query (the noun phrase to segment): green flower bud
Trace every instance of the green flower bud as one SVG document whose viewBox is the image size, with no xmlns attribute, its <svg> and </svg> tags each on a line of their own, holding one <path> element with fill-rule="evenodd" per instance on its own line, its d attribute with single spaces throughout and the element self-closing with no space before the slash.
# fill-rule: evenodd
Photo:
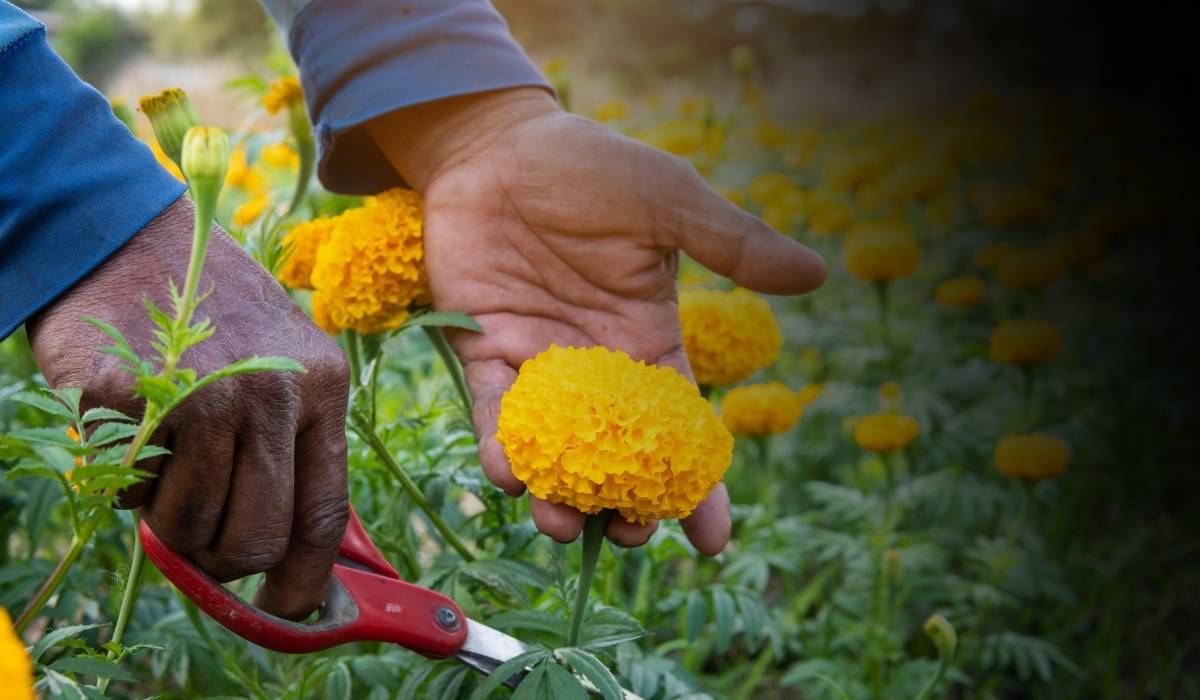
<svg viewBox="0 0 1200 700">
<path fill-rule="evenodd" d="M 134 116 L 132 111 L 124 99 L 118 98 L 111 100 L 110 104 L 114 115 L 132 132 L 134 129 Z"/>
<path fill-rule="evenodd" d="M 199 125 L 199 120 L 186 94 L 178 88 L 172 88 L 153 96 L 146 96 L 139 100 L 140 108 L 149 118 L 159 145 L 167 156 L 182 168 L 181 154 L 185 134 L 193 127 Z"/>
<path fill-rule="evenodd" d="M 753 50 L 749 46 L 743 45 L 735 46 L 731 51 L 730 56 L 732 66 L 737 74 L 744 76 L 750 75 L 754 70 L 756 61 Z"/>
<path fill-rule="evenodd" d="M 894 549 L 889 548 L 884 551 L 881 558 L 881 565 L 885 580 L 889 587 L 893 587 L 899 583 L 902 568 L 901 559 L 898 552 Z"/>
<path fill-rule="evenodd" d="M 928 618 L 923 628 L 924 632 L 933 641 L 939 652 L 939 659 L 947 664 L 952 659 L 956 651 L 958 642 L 956 630 L 942 614 L 934 614 Z"/>
<path fill-rule="evenodd" d="M 214 208 L 227 171 L 230 150 L 228 138 L 224 131 L 216 127 L 196 126 L 187 131 L 182 143 L 182 153 L 181 168 L 186 178 L 197 206 L 202 208 L 206 205 Z"/>
</svg>

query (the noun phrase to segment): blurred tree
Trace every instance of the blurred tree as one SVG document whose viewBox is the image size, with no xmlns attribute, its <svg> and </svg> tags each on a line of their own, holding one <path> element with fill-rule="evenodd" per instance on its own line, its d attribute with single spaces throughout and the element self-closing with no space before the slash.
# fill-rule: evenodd
<svg viewBox="0 0 1200 700">
<path fill-rule="evenodd" d="M 86 81 L 102 90 L 107 81 L 121 62 L 130 55 L 138 51 L 145 42 L 145 37 L 123 14 L 112 8 L 92 5 L 84 9 L 76 9 L 74 2 L 53 2 L 52 8 L 60 21 L 52 24 L 49 36 L 52 46 L 67 63 Z"/>
<path fill-rule="evenodd" d="M 252 0 L 197 0 L 189 31 L 189 49 L 198 53 L 221 54 L 233 52 L 241 56 L 262 56 L 270 47 L 270 34 L 273 26 L 259 3 Z"/>
</svg>

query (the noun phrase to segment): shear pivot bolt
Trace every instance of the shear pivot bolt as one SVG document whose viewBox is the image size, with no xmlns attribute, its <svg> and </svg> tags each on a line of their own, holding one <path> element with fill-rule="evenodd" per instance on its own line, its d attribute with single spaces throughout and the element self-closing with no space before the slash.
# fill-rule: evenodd
<svg viewBox="0 0 1200 700">
<path fill-rule="evenodd" d="M 458 629 L 460 624 L 459 617 L 455 611 L 448 607 L 443 606 L 438 608 L 435 613 L 435 619 L 439 626 L 448 631 L 454 631 Z"/>
</svg>

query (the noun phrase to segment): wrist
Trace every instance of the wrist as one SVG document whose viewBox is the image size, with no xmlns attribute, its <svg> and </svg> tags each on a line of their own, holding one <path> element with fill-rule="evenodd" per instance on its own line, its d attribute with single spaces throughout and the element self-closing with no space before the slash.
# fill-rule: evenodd
<svg viewBox="0 0 1200 700">
<path fill-rule="evenodd" d="M 522 87 L 453 97 L 413 106 L 378 117 L 365 125 L 368 133 L 403 178 L 416 190 L 423 193 L 439 172 L 467 160 L 494 145 L 511 130 L 535 120 L 562 112 L 561 108 L 549 93 L 539 88 Z"/>
</svg>

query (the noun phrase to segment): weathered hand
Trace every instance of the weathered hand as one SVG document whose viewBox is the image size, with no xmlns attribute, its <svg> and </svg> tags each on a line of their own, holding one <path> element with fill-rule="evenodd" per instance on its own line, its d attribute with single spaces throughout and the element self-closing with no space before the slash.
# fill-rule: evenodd
<svg viewBox="0 0 1200 700">
<path fill-rule="evenodd" d="M 278 615 L 299 619 L 322 602 L 348 515 L 344 419 L 349 380 L 344 358 L 337 346 L 308 320 L 270 276 L 218 228 L 212 238 L 199 289 L 212 292 L 198 307 L 196 319 L 211 318 L 216 334 L 184 354 L 182 364 L 204 374 L 247 356 L 285 355 L 296 359 L 309 370 L 306 374 L 274 372 L 227 378 L 198 393 L 172 413 L 154 440 L 172 450 L 170 455 L 138 464 L 159 475 L 121 494 L 121 507 L 141 507 L 145 519 L 164 541 L 184 552 L 221 581 L 264 571 L 268 574 L 255 604 Z M 189 201 L 181 198 L 114 255 L 27 325 L 36 359 L 51 386 L 80 386 L 87 406 L 103 405 L 138 416 L 141 402 L 130 392 L 131 378 L 117 368 L 118 359 L 96 351 L 109 340 L 82 318 L 93 315 L 118 327 L 142 356 L 151 355 L 152 327 L 141 300 L 148 297 L 168 309 L 168 279 L 182 285 L 189 256 L 193 214 Z"/>
<path fill-rule="evenodd" d="M 722 198 L 684 161 L 621 136 L 590 121 L 561 111 L 547 94 L 537 89 L 519 89 L 444 101 L 400 111 L 367 126 L 397 169 L 425 198 L 426 264 L 436 307 L 474 315 L 485 333 L 456 332 L 449 337 L 462 362 L 475 405 L 474 416 L 482 465 L 491 480 L 513 496 L 525 489 L 512 473 L 495 435 L 500 398 L 515 379 L 521 363 L 551 345 L 607 346 L 692 377 L 680 334 L 676 289 L 676 251 L 680 248 L 704 265 L 746 287 L 768 293 L 793 294 L 811 290 L 822 283 L 826 269 L 820 257 Z M 699 551 L 711 555 L 723 550 L 730 532 L 729 499 L 722 483 L 682 525 Z M 539 530 L 562 542 L 578 536 L 585 518 L 579 511 L 533 498 L 531 508 Z M 606 534 L 619 545 L 634 546 L 644 543 L 658 525 L 636 526 L 614 516 Z"/>
</svg>

